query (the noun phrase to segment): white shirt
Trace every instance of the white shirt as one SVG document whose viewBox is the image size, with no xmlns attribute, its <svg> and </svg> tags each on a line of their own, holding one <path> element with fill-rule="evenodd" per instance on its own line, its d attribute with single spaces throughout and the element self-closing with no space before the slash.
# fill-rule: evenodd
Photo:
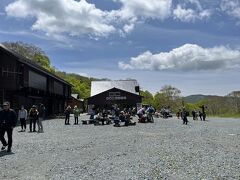
<svg viewBox="0 0 240 180">
<path fill-rule="evenodd" d="M 144 114 L 145 110 L 146 109 L 142 108 L 136 113 L 139 114 Z"/>
<path fill-rule="evenodd" d="M 19 110 L 18 117 L 18 119 L 24 118 L 26 121 L 27 117 L 27 110 L 25 109 L 21 110 L 23 109 Z"/>
</svg>

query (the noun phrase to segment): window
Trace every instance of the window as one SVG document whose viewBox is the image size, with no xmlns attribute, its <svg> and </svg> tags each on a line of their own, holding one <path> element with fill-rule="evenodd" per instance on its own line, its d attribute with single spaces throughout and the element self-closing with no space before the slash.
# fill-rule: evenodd
<svg viewBox="0 0 240 180">
<path fill-rule="evenodd" d="M 63 91 L 63 85 L 59 82 L 54 81 L 54 93 L 57 94 L 63 95 L 64 94 Z"/>
<path fill-rule="evenodd" d="M 66 85 L 65 90 L 65 96 L 69 96 L 69 89 Z"/>
<path fill-rule="evenodd" d="M 36 88 L 36 89 L 45 90 L 46 92 L 47 86 L 47 78 L 44 76 L 32 71 L 29 71 L 29 87 Z"/>
<path fill-rule="evenodd" d="M 18 75 L 21 75 L 22 73 L 18 71 L 17 70 L 15 66 L 5 66 L 4 68 L 4 65 L 1 69 L 1 75 L 2 77 L 15 78 L 17 74 Z"/>
</svg>

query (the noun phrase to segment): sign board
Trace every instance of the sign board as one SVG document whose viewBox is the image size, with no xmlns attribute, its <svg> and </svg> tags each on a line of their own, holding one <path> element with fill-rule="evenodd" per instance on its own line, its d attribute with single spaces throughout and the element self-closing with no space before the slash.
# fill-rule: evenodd
<svg viewBox="0 0 240 180">
<path fill-rule="evenodd" d="M 109 92 L 109 96 L 107 97 L 106 98 L 107 101 L 124 100 L 128 99 L 127 98 L 126 96 L 121 96 L 121 92 Z"/>
</svg>

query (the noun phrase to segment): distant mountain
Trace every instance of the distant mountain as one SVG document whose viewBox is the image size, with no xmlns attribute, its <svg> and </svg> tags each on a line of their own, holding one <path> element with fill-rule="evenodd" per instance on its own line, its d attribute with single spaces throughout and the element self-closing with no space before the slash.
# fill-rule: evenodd
<svg viewBox="0 0 240 180">
<path fill-rule="evenodd" d="M 226 96 L 229 97 L 240 97 L 240 91 L 234 91 L 230 93 Z"/>
<path fill-rule="evenodd" d="M 184 97 L 184 101 L 187 103 L 195 103 L 199 101 L 208 97 L 210 96 L 208 95 L 196 94 L 198 95 L 192 95 Z"/>
</svg>

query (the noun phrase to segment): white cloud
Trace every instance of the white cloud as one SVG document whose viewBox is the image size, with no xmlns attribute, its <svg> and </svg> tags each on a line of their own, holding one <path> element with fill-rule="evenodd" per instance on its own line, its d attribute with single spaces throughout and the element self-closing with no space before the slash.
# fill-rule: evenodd
<svg viewBox="0 0 240 180">
<path fill-rule="evenodd" d="M 211 14 L 209 10 L 204 10 L 200 12 L 196 12 L 195 10 L 191 9 L 186 9 L 182 8 L 179 4 L 176 8 L 175 10 L 174 8 L 173 14 L 175 19 L 178 19 L 184 22 L 195 22 L 197 20 L 202 20 L 202 19 L 210 17 Z"/>
<path fill-rule="evenodd" d="M 173 15 L 174 13 L 174 18 L 177 19 L 178 19 L 185 22 L 195 21 L 195 20 L 197 16 L 194 10 L 190 9 L 186 9 L 182 8 L 179 4 L 175 10 L 174 8 Z"/>
<path fill-rule="evenodd" d="M 94 4 L 91 4 L 84 0 L 77 1 L 73 0 L 50 0 L 52 1 L 44 0 L 15 0 L 14 2 L 8 5 L 5 9 L 8 16 L 20 18 L 25 18 L 30 17 L 36 20 L 32 26 L 32 30 L 40 30 L 51 36 L 58 36 L 65 33 L 73 36 L 77 36 L 85 34 L 96 37 L 106 36 L 118 30 L 124 37 L 125 33 L 130 33 L 134 28 L 136 23 L 147 18 L 158 19 L 163 20 L 171 15 L 172 0 L 130 0 L 132 1 L 124 0 L 114 0 L 122 3 L 122 7 L 118 10 L 106 11 L 96 8 Z"/>
<path fill-rule="evenodd" d="M 172 2 L 172 0 L 116 0 L 120 2 L 121 2 L 123 6 L 122 7 L 120 11 L 118 12 L 121 16 L 124 19 L 139 18 L 145 18 L 160 19 L 162 20 L 170 16 L 171 12 Z"/>
<path fill-rule="evenodd" d="M 119 23 L 118 24 L 120 36 L 125 37 L 127 33 L 130 33 L 134 28 L 136 24 L 136 23 L 149 19 L 165 20 L 167 18 L 171 16 L 172 10 L 172 0 L 114 0 L 115 2 L 119 2 L 123 5 L 120 9 L 109 12 L 110 19 L 115 19 L 115 22 Z"/>
<path fill-rule="evenodd" d="M 185 3 L 179 4 L 176 7 L 173 11 L 173 18 L 185 22 L 195 22 L 197 20 L 201 20 L 207 18 L 209 18 L 211 15 L 211 11 L 208 9 L 203 9 L 199 1 L 197 0 L 184 0 Z M 187 4 L 190 4 L 191 6 L 195 6 L 195 8 L 187 8 Z"/>
<path fill-rule="evenodd" d="M 124 24 L 123 30 L 124 28 L 124 32 L 128 33 L 132 31 L 133 30 L 135 25 L 134 24 L 130 24 L 128 25 L 127 23 L 125 26 Z"/>
<path fill-rule="evenodd" d="M 175 7 L 172 0 L 112 0 L 116 2 L 121 3 L 121 7 L 116 10 L 103 11 L 85 0 L 78 1 L 74 0 L 15 0 L 6 7 L 5 10 L 8 16 L 20 18 L 31 18 L 35 21 L 32 26 L 32 30 L 39 30 L 55 38 L 61 37 L 64 35 L 76 36 L 87 35 L 92 38 L 97 39 L 100 37 L 105 37 L 115 32 L 119 32 L 122 37 L 126 36 L 126 34 L 133 31 L 137 23 L 143 22 L 147 19 L 153 19 L 162 21 L 171 18 L 186 22 L 193 22 L 197 20 L 201 20 L 210 16 L 211 14 L 209 10 L 204 10 L 198 0 L 185 0 L 183 1 Z M 189 4 L 191 5 L 189 9 Z"/>
<path fill-rule="evenodd" d="M 136 57 L 132 57 L 129 63 L 127 64 L 123 62 L 119 62 L 119 67 L 122 69 L 132 69 L 155 70 L 188 70 L 186 71 L 193 70 L 212 70 L 233 68 L 240 67 L 240 51 L 231 49 L 223 46 L 211 48 L 204 48 L 194 44 L 187 44 L 172 50 L 169 52 L 162 52 L 157 54 L 153 54 L 149 51 L 146 52 Z"/>
<path fill-rule="evenodd" d="M 240 1 L 238 0 L 222 0 L 221 3 L 221 10 L 227 13 L 228 15 L 238 19 L 239 21 L 240 19 Z"/>
<path fill-rule="evenodd" d="M 5 9 L 8 16 L 17 17 L 21 18 L 32 17 L 36 20 L 31 29 L 45 31 L 48 35 L 52 35 L 66 33 L 73 36 L 78 36 L 84 34 L 88 34 L 96 36 L 106 36 L 115 31 L 114 27 L 108 23 L 107 12 L 101 10 L 96 8 L 95 5 L 89 3 L 84 0 L 78 2 L 74 0 L 34 0 L 18 0 L 8 5 Z"/>
</svg>

